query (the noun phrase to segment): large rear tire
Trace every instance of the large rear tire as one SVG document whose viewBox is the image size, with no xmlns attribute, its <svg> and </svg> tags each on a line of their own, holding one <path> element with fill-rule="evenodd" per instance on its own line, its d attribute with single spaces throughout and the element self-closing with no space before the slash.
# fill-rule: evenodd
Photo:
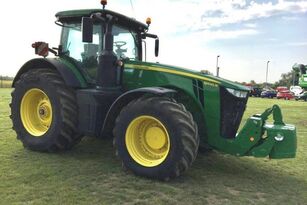
<svg viewBox="0 0 307 205">
<path fill-rule="evenodd" d="M 199 141 L 197 126 L 193 119 L 191 113 L 187 111 L 183 105 L 176 103 L 173 99 L 165 97 L 151 97 L 147 98 L 143 97 L 129 103 L 121 112 L 117 118 L 114 130 L 114 143 L 116 150 L 124 165 L 128 170 L 132 170 L 135 174 L 156 179 L 167 180 L 176 177 L 180 175 L 189 168 L 196 157 L 198 151 Z"/>
<path fill-rule="evenodd" d="M 11 117 L 13 124 L 13 128 L 17 134 L 17 138 L 22 141 L 24 147 L 32 150 L 52 152 L 69 149 L 81 140 L 81 135 L 77 133 L 78 115 L 78 108 L 76 104 L 76 98 L 74 90 L 66 86 L 60 75 L 57 71 L 50 69 L 34 69 L 22 74 L 19 80 L 15 84 L 15 88 L 11 95 L 12 95 L 11 111 Z"/>
</svg>

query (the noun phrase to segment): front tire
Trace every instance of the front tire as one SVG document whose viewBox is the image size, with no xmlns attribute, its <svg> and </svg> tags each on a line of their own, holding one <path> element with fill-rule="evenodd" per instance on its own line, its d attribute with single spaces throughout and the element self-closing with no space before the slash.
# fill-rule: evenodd
<svg viewBox="0 0 307 205">
<path fill-rule="evenodd" d="M 173 99 L 165 97 L 152 97 L 146 98 L 142 97 L 129 103 L 121 112 L 117 118 L 114 130 L 114 144 L 118 154 L 126 168 L 133 171 L 135 174 L 156 179 L 167 180 L 176 177 L 180 175 L 189 168 L 196 157 L 199 144 L 199 138 L 197 130 L 197 126 L 193 119 L 192 115 L 188 112 L 182 104 L 176 103 Z"/>
<path fill-rule="evenodd" d="M 21 75 L 20 79 L 15 84 L 15 88 L 12 94 L 11 113 L 11 117 L 13 124 L 13 128 L 17 134 L 17 138 L 22 141 L 23 144 L 26 148 L 37 151 L 52 152 L 69 149 L 81 140 L 81 135 L 77 134 L 78 114 L 78 109 L 76 103 L 76 98 L 74 90 L 66 86 L 60 75 L 57 71 L 50 69 L 33 69 Z"/>
</svg>

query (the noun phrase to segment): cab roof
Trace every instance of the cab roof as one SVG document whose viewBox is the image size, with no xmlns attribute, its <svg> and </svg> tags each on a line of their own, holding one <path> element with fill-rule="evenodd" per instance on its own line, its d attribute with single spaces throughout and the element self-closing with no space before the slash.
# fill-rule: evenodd
<svg viewBox="0 0 307 205">
<path fill-rule="evenodd" d="M 147 25 L 136 20 L 119 13 L 109 10 L 103 9 L 105 10 L 99 9 L 82 9 L 80 10 L 73 10 L 63 11 L 56 13 L 56 17 L 59 22 L 64 23 L 68 22 L 79 21 L 81 22 L 82 17 L 90 17 L 93 13 L 97 13 L 108 14 L 117 17 L 117 22 L 122 25 L 125 25 L 134 29 L 135 30 L 143 31 L 148 30 L 148 26 Z"/>
</svg>

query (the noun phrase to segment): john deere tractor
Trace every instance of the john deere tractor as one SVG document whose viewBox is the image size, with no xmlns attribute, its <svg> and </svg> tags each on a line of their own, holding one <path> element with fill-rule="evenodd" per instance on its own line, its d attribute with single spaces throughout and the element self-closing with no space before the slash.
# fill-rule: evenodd
<svg viewBox="0 0 307 205">
<path fill-rule="evenodd" d="M 126 168 L 138 175 L 163 180 L 179 176 L 190 167 L 197 155 L 199 147 L 206 147 L 237 156 L 248 156 L 278 158 L 294 158 L 296 151 L 296 127 L 283 122 L 280 108 L 276 104 L 262 113 L 251 116 L 241 130 L 237 132 L 247 103 L 249 89 L 233 82 L 199 72 L 162 64 L 145 62 L 146 47 L 145 42 L 154 40 L 156 57 L 159 50 L 159 37 L 148 32 L 150 21 L 149 17 L 145 24 L 121 14 L 105 9 L 106 1 L 102 0 L 103 9 L 77 10 L 56 13 L 56 24 L 62 27 L 61 41 L 59 48 L 49 48 L 47 43 L 37 42 L 32 45 L 36 53 L 42 57 L 30 60 L 21 67 L 13 82 L 14 91 L 12 92 L 11 115 L 13 126 L 18 138 L 26 148 L 37 151 L 52 152 L 67 150 L 78 144 L 83 136 L 104 137 L 114 137 L 115 150 Z M 274 124 L 266 124 L 269 114 L 273 114 Z M 54 54 L 55 58 L 47 58 L 49 52 Z"/>
</svg>

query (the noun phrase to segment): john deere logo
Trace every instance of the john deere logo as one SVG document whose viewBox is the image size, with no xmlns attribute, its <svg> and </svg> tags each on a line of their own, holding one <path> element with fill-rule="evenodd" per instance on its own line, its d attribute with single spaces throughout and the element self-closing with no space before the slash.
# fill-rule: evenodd
<svg viewBox="0 0 307 205">
<path fill-rule="evenodd" d="M 275 140 L 278 141 L 282 141 L 284 139 L 284 135 L 283 137 L 282 135 L 278 133 L 276 137 L 275 135 Z"/>
</svg>

